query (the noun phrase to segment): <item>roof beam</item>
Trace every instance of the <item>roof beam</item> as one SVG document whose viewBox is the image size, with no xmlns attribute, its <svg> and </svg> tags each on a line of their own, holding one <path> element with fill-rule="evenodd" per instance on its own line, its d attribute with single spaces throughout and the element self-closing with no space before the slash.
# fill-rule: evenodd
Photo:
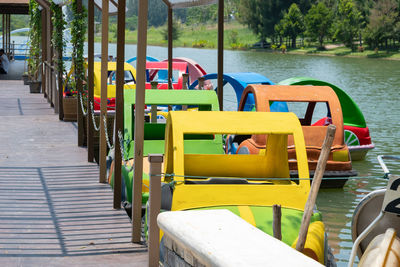
<svg viewBox="0 0 400 267">
<path fill-rule="evenodd" d="M 35 0 L 38 4 L 44 8 L 49 9 L 50 7 L 50 3 L 48 1 L 44 0 Z"/>
</svg>

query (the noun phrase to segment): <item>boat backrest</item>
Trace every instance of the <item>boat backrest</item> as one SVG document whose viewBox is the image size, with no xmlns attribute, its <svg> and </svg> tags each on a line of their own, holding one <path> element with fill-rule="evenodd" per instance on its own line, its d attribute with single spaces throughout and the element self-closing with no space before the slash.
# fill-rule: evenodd
<svg viewBox="0 0 400 267">
<path fill-rule="evenodd" d="M 145 90 L 145 103 L 149 108 L 151 105 L 164 106 L 170 105 L 173 107 L 185 105 L 190 107 L 194 107 L 200 111 L 204 111 L 219 110 L 218 99 L 216 93 L 212 91 L 186 90 Z M 144 155 L 151 153 L 164 153 L 165 123 L 160 123 L 144 122 Z M 135 96 L 135 90 L 125 90 L 124 100 L 124 139 L 129 141 L 134 141 L 134 118 Z M 222 153 L 222 139 L 221 135 L 216 136 L 210 135 L 186 135 L 185 138 L 188 147 L 194 147 L 191 151 L 196 150 L 196 147 L 206 147 L 215 153 Z M 133 142 L 130 142 L 129 146 L 127 150 L 129 158 L 133 156 Z M 191 113 L 197 111 L 187 111 Z"/>
<path fill-rule="evenodd" d="M 344 141 L 343 118 L 340 103 L 333 89 L 327 86 L 305 86 L 283 85 L 248 85 L 244 91 L 239 106 L 239 110 L 244 110 L 246 101 L 248 96 L 254 97 L 256 107 L 256 111 L 267 112 L 271 111 L 270 103 L 278 101 L 283 102 L 303 102 L 308 103 L 307 114 L 311 116 L 314 111 L 315 103 L 326 103 L 327 112 L 329 115 L 329 121 L 337 127 L 333 145 L 344 145 Z M 328 125 L 320 126 L 311 126 L 311 118 L 308 118 L 309 121 L 308 125 L 302 125 L 306 146 L 317 146 L 321 147 L 325 136 L 326 130 Z M 253 135 L 252 137 L 258 145 L 265 145 L 266 141 L 265 136 L 257 135 L 258 136 Z M 289 139 L 288 145 L 293 145 L 292 139 Z"/>
</svg>

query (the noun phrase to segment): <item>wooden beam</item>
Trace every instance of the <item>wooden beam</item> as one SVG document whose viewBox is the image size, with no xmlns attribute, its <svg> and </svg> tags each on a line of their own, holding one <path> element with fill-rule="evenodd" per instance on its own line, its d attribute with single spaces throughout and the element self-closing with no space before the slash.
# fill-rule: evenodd
<svg viewBox="0 0 400 267">
<path fill-rule="evenodd" d="M 106 183 L 106 162 L 107 146 L 105 134 L 104 119 L 107 115 L 107 89 L 108 67 L 108 37 L 109 9 L 108 0 L 102 0 L 102 34 L 101 57 L 101 100 L 100 123 L 100 141 L 99 148 L 100 152 L 99 155 L 100 169 L 100 173 L 99 182 Z"/>
<path fill-rule="evenodd" d="M 42 9 L 41 11 L 42 29 L 41 36 L 42 34 L 42 40 L 41 44 L 42 52 L 42 66 L 40 71 L 42 79 L 42 92 L 44 93 L 44 97 L 47 98 L 48 94 L 45 79 L 47 71 L 45 70 L 48 68 L 44 68 L 44 63 L 47 59 L 47 39 L 46 41 L 47 35 L 45 30 L 46 28 L 46 9 Z"/>
<path fill-rule="evenodd" d="M 169 89 L 173 89 L 172 80 L 173 68 L 172 70 L 173 46 L 173 35 L 172 37 L 173 29 L 173 15 L 172 8 L 170 7 L 168 7 L 168 87 Z"/>
<path fill-rule="evenodd" d="M 92 112 L 90 103 L 94 103 L 94 26 L 95 28 L 94 19 L 94 0 L 89 0 L 88 3 L 88 87 L 87 108 L 88 112 L 87 119 L 87 144 L 88 158 L 88 162 L 94 162 L 94 129 L 92 117 Z"/>
<path fill-rule="evenodd" d="M 142 187 L 143 165 L 144 118 L 146 70 L 146 57 L 147 39 L 148 5 L 148 0 L 139 0 L 138 15 L 138 34 L 137 38 L 138 42 L 137 47 L 137 80 L 135 102 L 135 113 L 134 150 L 134 174 L 132 198 L 132 242 L 140 243 L 141 233 L 141 220 L 142 198 Z"/>
<path fill-rule="evenodd" d="M 50 7 L 50 3 L 48 1 L 44 0 L 35 0 L 37 3 L 45 9 L 49 9 Z"/>
<path fill-rule="evenodd" d="M 223 0 L 219 0 L 218 3 L 218 61 L 217 88 L 218 98 L 221 112 L 223 109 L 223 63 L 224 41 L 224 2 Z"/>
<path fill-rule="evenodd" d="M 84 146 L 84 121 L 83 114 L 81 106 L 81 99 L 78 95 L 83 93 L 83 80 L 79 77 L 76 81 L 76 83 L 78 94 L 77 116 L 78 134 L 78 146 Z M 83 9 L 82 6 L 82 0 L 76 0 L 77 8 L 77 14 L 81 14 Z M 82 73 L 85 73 L 84 69 L 76 68 L 76 70 Z"/>
<path fill-rule="evenodd" d="M 4 50 L 5 46 L 5 18 L 6 14 L 2 14 L 2 47 Z"/>
<path fill-rule="evenodd" d="M 117 41 L 117 57 L 116 80 L 116 105 L 115 122 L 116 130 L 114 136 L 115 161 L 114 162 L 114 197 L 113 201 L 115 209 L 120 209 L 121 199 L 121 181 L 122 177 L 121 175 L 122 161 L 119 138 L 117 133 L 119 132 L 123 133 L 124 105 L 124 81 L 125 45 L 125 16 L 126 0 L 119 0 L 118 5 Z"/>
<path fill-rule="evenodd" d="M 118 3 L 113 0 L 110 0 L 111 3 L 117 8 L 118 8 Z M 121 9 L 118 9 L 118 13 L 119 11 Z"/>
<path fill-rule="evenodd" d="M 52 58 L 53 52 L 51 39 L 52 33 L 51 9 L 49 8 L 47 9 L 46 10 L 46 28 L 41 30 L 46 31 L 46 39 L 47 53 L 46 60 L 50 65 L 54 65 L 52 63 Z M 52 107 L 54 107 L 54 89 L 52 85 L 52 71 L 49 67 L 47 70 L 47 77 L 48 77 L 46 86 L 50 95 L 50 102 Z"/>
</svg>

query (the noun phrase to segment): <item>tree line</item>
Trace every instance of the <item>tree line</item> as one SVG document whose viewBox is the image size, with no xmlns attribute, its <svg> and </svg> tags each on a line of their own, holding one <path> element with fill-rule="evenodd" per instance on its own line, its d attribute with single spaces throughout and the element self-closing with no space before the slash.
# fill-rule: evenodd
<svg viewBox="0 0 400 267">
<path fill-rule="evenodd" d="M 326 41 L 340 42 L 353 49 L 361 47 L 364 42 L 371 48 L 396 46 L 400 41 L 400 0 L 224 0 L 225 20 L 236 19 L 241 23 L 248 26 L 263 42 L 269 40 L 274 44 L 282 45 L 285 41 L 293 48 L 297 47 L 297 39 L 306 40 L 318 43 L 319 48 L 323 48 Z M 189 25 L 207 23 L 215 23 L 217 19 L 217 5 L 174 10 L 174 18 L 182 23 Z M 157 0 L 149 0 L 149 26 L 159 27 L 165 24 L 167 19 L 167 8 L 163 1 Z M 127 0 L 128 11 L 127 16 L 127 28 L 131 30 L 136 29 L 137 21 L 137 0 Z"/>
<path fill-rule="evenodd" d="M 354 50 L 357 46 L 361 48 L 364 40 L 372 49 L 383 46 L 387 49 L 390 45 L 394 46 L 396 42 L 400 42 L 400 0 L 330 0 L 312 1 L 306 0 L 288 1 L 258 0 L 240 0 L 238 8 L 239 16 L 239 20 L 246 25 L 263 40 L 270 39 L 274 43 L 282 44 L 283 39 L 287 39 L 293 49 L 297 45 L 296 41 L 299 36 L 301 39 L 308 38 L 312 41 L 318 41 L 319 47 L 322 48 L 325 40 L 339 41 L 350 47 Z"/>
</svg>

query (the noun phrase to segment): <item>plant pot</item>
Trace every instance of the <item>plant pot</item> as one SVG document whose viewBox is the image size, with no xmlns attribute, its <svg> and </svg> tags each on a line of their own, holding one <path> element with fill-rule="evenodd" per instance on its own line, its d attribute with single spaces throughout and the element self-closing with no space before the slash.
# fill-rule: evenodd
<svg viewBox="0 0 400 267">
<path fill-rule="evenodd" d="M 29 76 L 27 74 L 23 74 L 22 77 L 22 79 L 24 83 L 24 85 L 28 85 L 29 83 L 28 82 Z"/>
<path fill-rule="evenodd" d="M 77 97 L 64 97 L 63 100 L 63 106 L 64 116 L 63 120 L 66 121 L 71 121 L 76 122 L 77 120 L 77 107 L 78 101 Z"/>
<path fill-rule="evenodd" d="M 41 91 L 41 81 L 32 81 L 29 83 L 30 89 L 30 93 L 40 93 Z"/>
</svg>

